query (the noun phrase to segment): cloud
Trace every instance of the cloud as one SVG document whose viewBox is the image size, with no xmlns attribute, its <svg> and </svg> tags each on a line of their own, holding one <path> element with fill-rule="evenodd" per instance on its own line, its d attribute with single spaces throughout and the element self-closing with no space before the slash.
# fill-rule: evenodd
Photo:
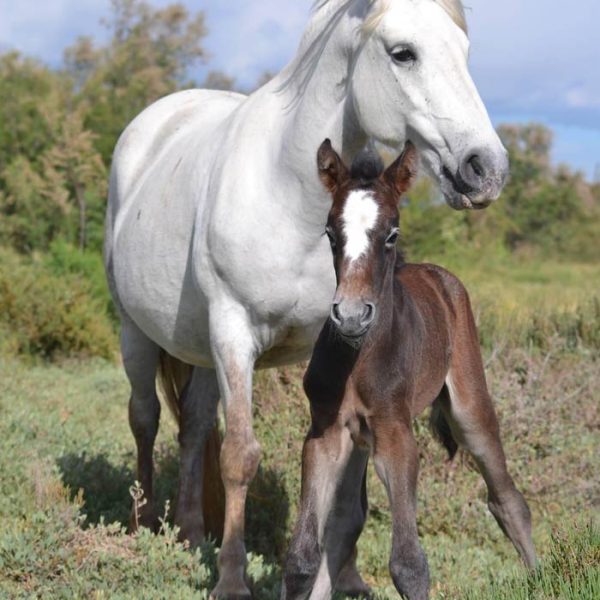
<svg viewBox="0 0 600 600">
<path fill-rule="evenodd" d="M 0 47 L 16 49 L 24 54 L 33 56 L 53 66 L 57 66 L 61 61 L 64 48 L 73 43 L 79 35 L 104 36 L 104 31 L 99 21 L 107 13 L 109 6 L 108 0 L 85 0 L 84 2 L 72 0 L 54 0 L 43 2 L 32 0 L 21 0 L 17 2 L 9 0 L 0 0 Z"/>
<path fill-rule="evenodd" d="M 600 108 L 600 96 L 596 96 L 582 85 L 568 90 L 565 97 L 566 103 L 568 107 L 577 109 L 582 108 Z"/>
<path fill-rule="evenodd" d="M 474 78 L 487 105 L 497 111 L 535 114 L 566 126 L 577 125 L 600 130 L 600 47 L 597 41 L 597 28 L 600 21 L 600 3 L 596 0 L 580 0 L 570 3 L 551 3 L 544 0 L 504 0 L 500 2 L 485 0 L 470 0 L 471 9 L 467 12 L 470 25 L 472 46 L 471 65 Z"/>
<path fill-rule="evenodd" d="M 308 0 L 284 3 L 279 0 L 238 0 L 234 2 L 220 2 L 208 7 L 206 11 L 209 35 L 205 43 L 212 55 L 210 67 L 221 70 L 235 77 L 244 86 L 252 86 L 264 71 L 278 71 L 293 57 L 303 29 L 307 21 L 311 4 Z"/>
</svg>

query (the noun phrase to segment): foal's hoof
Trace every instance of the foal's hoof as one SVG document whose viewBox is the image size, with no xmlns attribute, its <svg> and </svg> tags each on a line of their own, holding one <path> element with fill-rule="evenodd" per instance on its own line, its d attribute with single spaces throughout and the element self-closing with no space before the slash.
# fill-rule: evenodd
<svg viewBox="0 0 600 600">
<path fill-rule="evenodd" d="M 252 595 L 249 589 L 244 585 L 231 586 L 227 585 L 222 585 L 220 581 L 210 595 L 210 600 L 252 600 Z"/>
<path fill-rule="evenodd" d="M 179 542 L 187 542 L 190 550 L 193 550 L 200 546 L 205 539 L 203 527 L 195 525 L 190 526 L 186 525 L 180 525 L 176 519 L 175 523 L 180 527 L 178 538 Z"/>
<path fill-rule="evenodd" d="M 250 592 L 238 593 L 218 593 L 215 588 L 210 596 L 210 600 L 252 600 L 252 596 Z"/>
<path fill-rule="evenodd" d="M 337 582 L 335 588 L 336 592 L 339 592 L 351 598 L 362 598 L 367 600 L 371 600 L 373 597 L 370 587 L 365 583 L 357 572 L 354 572 L 346 577 L 340 577 Z"/>
</svg>

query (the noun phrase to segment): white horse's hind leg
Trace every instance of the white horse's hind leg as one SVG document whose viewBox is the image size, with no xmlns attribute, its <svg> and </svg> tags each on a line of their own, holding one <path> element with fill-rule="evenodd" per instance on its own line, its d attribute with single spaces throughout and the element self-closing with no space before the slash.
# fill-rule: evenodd
<svg viewBox="0 0 600 600">
<path fill-rule="evenodd" d="M 129 318 L 122 316 L 121 347 L 124 367 L 131 386 L 131 395 L 129 403 L 129 423 L 136 442 L 137 450 L 137 478 L 143 490 L 145 503 L 133 507 L 129 527 L 132 532 L 140 526 L 156 529 L 157 517 L 153 494 L 153 450 L 159 422 L 160 404 L 156 393 L 155 380 L 158 363 L 159 347 L 144 334 L 139 329 Z"/>
<path fill-rule="evenodd" d="M 245 505 L 248 488 L 257 471 L 260 458 L 260 447 L 253 433 L 251 397 L 255 350 L 253 338 L 245 319 L 245 312 L 237 306 L 229 310 L 211 314 L 211 344 L 226 421 L 226 431 L 221 449 L 220 462 L 226 499 L 223 541 L 218 560 L 219 570 L 219 580 L 210 598 L 237 600 L 252 598 L 245 579 L 246 553 L 244 541 L 245 519 Z"/>
<path fill-rule="evenodd" d="M 180 527 L 180 537 L 189 541 L 192 547 L 196 547 L 204 538 L 204 526 L 202 501 L 203 493 L 205 443 L 215 424 L 219 394 L 216 371 L 195 366 L 190 382 L 181 399 L 181 413 L 179 438 L 181 455 L 180 460 L 179 490 L 174 522 Z"/>
</svg>

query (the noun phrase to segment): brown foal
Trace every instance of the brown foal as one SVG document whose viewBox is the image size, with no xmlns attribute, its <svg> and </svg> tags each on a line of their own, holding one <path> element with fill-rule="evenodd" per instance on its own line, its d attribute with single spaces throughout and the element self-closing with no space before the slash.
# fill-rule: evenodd
<svg viewBox="0 0 600 600">
<path fill-rule="evenodd" d="M 488 488 L 488 507 L 529 568 L 536 564 L 529 509 L 507 470 L 496 416 L 486 384 L 477 332 L 467 292 L 459 280 L 440 266 L 406 264 L 396 249 L 399 199 L 413 179 L 417 160 L 415 148 L 408 142 L 403 154 L 386 170 L 372 155 L 359 156 L 349 172 L 327 139 L 319 148 L 317 160 L 320 177 L 333 199 L 326 229 L 331 245 L 338 284 L 329 319 L 322 329 L 303 382 L 310 403 L 312 424 L 303 446 L 301 506 L 285 569 L 282 599 L 330 598 L 341 570 L 354 551 L 365 520 L 367 508 L 365 474 L 370 452 L 377 472 L 386 488 L 392 513 L 392 545 L 389 567 L 396 590 L 410 600 L 425 600 L 428 596 L 429 580 L 427 560 L 419 542 L 416 521 L 416 491 L 419 457 L 412 429 L 412 419 L 433 403 L 432 426 L 452 457 L 460 443 L 473 455 Z"/>
</svg>

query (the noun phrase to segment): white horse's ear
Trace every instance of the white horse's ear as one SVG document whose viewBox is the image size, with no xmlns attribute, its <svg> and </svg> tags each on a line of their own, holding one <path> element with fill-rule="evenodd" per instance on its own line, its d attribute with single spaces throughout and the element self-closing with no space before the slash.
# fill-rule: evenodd
<svg viewBox="0 0 600 600">
<path fill-rule="evenodd" d="M 392 188 L 396 196 L 396 201 L 399 202 L 402 194 L 410 188 L 415 178 L 418 167 L 418 154 L 414 145 L 410 141 L 406 141 L 403 153 L 383 172 L 382 177 L 387 184 Z"/>
<path fill-rule="evenodd" d="M 330 193 L 334 193 L 341 183 L 348 178 L 348 171 L 342 160 L 333 148 L 330 139 L 325 139 L 319 148 L 317 155 L 317 164 L 320 178 L 324 186 Z"/>
</svg>

